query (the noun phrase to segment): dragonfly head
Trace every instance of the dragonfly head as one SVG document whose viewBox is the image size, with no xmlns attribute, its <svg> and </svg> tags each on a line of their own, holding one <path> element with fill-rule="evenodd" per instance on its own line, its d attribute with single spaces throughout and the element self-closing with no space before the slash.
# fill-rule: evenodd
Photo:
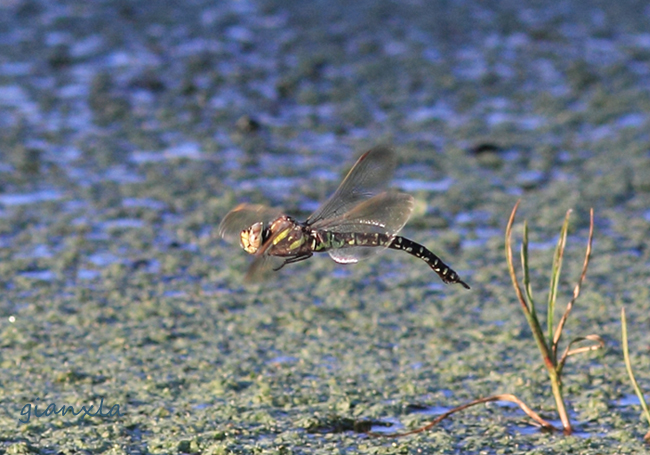
<svg viewBox="0 0 650 455">
<path fill-rule="evenodd" d="M 241 231 L 240 238 L 240 243 L 242 247 L 247 253 L 251 254 L 255 254 L 262 244 L 263 230 L 263 222 L 257 222 L 248 228 Z"/>
</svg>

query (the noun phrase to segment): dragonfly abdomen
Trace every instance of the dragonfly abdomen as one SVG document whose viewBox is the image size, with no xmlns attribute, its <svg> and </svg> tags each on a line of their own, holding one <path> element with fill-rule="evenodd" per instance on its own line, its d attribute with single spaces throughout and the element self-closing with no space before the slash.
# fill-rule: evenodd
<svg viewBox="0 0 650 455">
<path fill-rule="evenodd" d="M 425 261 L 439 276 L 445 283 L 459 283 L 469 290 L 469 286 L 465 282 L 461 280 L 456 272 L 448 266 L 437 256 L 425 247 L 415 242 L 400 236 L 394 236 L 392 241 L 388 246 L 390 249 L 401 250 Z"/>
<path fill-rule="evenodd" d="M 335 249 L 358 247 L 383 247 L 403 251 L 422 260 L 428 264 L 439 276 L 446 283 L 458 283 L 468 289 L 470 288 L 465 282 L 461 280 L 456 272 L 447 265 L 437 256 L 425 247 L 415 242 L 400 236 L 391 236 L 379 233 L 335 233 L 324 231 L 319 231 L 313 238 L 312 249 L 317 252 Z"/>
</svg>

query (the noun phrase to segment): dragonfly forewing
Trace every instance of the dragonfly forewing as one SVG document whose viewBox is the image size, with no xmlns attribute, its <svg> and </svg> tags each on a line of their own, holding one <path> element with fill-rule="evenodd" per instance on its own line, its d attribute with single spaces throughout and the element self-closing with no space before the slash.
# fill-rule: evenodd
<svg viewBox="0 0 650 455">
<path fill-rule="evenodd" d="M 240 237 L 241 231 L 248 228 L 259 221 L 267 223 L 275 219 L 282 214 L 281 210 L 262 205 L 244 203 L 237 206 L 227 214 L 218 227 L 217 234 L 221 237 L 232 242 L 239 241 Z"/>
<path fill-rule="evenodd" d="M 400 231 L 410 217 L 414 206 L 414 198 L 408 194 L 396 192 L 384 192 L 360 203 L 352 209 L 340 216 L 322 220 L 309 227 L 316 230 L 325 230 L 333 232 L 348 233 L 356 232 L 363 233 L 379 233 L 389 235 L 393 235 Z"/>
<path fill-rule="evenodd" d="M 349 210 L 362 201 L 382 192 L 387 186 L 392 177 L 396 164 L 396 157 L 390 147 L 384 146 L 377 146 L 361 156 L 332 196 L 307 219 L 307 224 L 311 225 L 323 220 L 339 216 Z"/>
</svg>

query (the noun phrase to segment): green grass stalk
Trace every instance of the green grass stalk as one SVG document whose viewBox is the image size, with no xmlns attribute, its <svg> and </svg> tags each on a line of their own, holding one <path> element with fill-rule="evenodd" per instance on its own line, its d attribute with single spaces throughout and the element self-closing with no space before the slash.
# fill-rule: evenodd
<svg viewBox="0 0 650 455">
<path fill-rule="evenodd" d="M 568 345 L 559 361 L 557 357 L 557 350 L 564 326 L 574 304 L 579 295 L 582 283 L 585 278 L 590 257 L 593 234 L 593 209 L 590 213 L 590 227 L 588 243 L 582 272 L 578 282 L 574 289 L 573 297 L 567 305 L 565 312 L 554 330 L 554 315 L 557 298 L 557 292 L 565 247 L 571 210 L 567 211 L 560 233 L 560 237 L 555 251 L 551 275 L 547 308 L 547 332 L 546 336 L 537 315 L 530 282 L 528 247 L 528 222 L 524 222 L 521 256 L 523 275 L 523 280 L 526 298 L 522 292 L 515 270 L 512 251 L 512 228 L 520 200 L 514 206 L 507 225 L 505 242 L 506 258 L 514 289 L 539 350 L 550 380 L 552 393 L 556 404 L 556 409 L 566 434 L 571 434 L 573 430 L 566 407 L 562 390 L 561 373 L 566 360 L 569 355 L 580 353 L 602 348 L 604 344 L 601 338 L 596 335 L 589 335 L 572 340 Z M 573 343 L 585 340 L 594 342 L 595 344 L 571 350 Z"/>
<path fill-rule="evenodd" d="M 633 387 L 642 407 L 644 416 L 650 425 L 650 412 L 647 404 L 645 400 L 644 395 L 637 382 L 632 369 L 629 353 L 628 340 L 626 317 L 624 306 L 621 310 L 622 342 L 625 365 Z M 645 441 L 650 441 L 650 431 L 644 437 Z"/>
</svg>

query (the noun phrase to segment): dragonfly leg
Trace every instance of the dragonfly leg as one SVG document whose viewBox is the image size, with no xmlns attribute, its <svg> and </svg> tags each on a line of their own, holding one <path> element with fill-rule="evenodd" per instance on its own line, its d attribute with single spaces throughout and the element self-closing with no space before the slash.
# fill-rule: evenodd
<svg viewBox="0 0 650 455">
<path fill-rule="evenodd" d="M 303 261 L 308 259 L 312 257 L 314 253 L 310 252 L 309 253 L 298 255 L 294 257 L 288 258 L 290 259 L 285 260 L 284 264 L 289 264 Z"/>
<path fill-rule="evenodd" d="M 277 271 L 284 267 L 285 265 L 303 261 L 310 258 L 314 254 L 310 252 L 310 253 L 298 255 L 285 260 L 281 265 L 272 270 Z"/>
</svg>

